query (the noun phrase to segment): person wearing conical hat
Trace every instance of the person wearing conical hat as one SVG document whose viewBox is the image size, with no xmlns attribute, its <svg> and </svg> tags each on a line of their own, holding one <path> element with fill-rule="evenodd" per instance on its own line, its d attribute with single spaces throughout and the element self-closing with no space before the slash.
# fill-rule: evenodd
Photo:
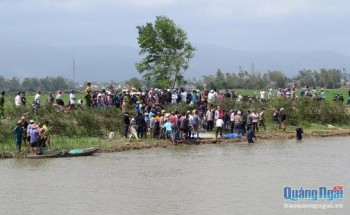
<svg viewBox="0 0 350 215">
<path fill-rule="evenodd" d="M 31 147 L 34 154 L 37 155 L 39 154 L 39 147 L 38 149 L 39 143 L 39 133 L 38 126 L 37 124 L 33 124 L 30 131 L 30 147 Z"/>
</svg>

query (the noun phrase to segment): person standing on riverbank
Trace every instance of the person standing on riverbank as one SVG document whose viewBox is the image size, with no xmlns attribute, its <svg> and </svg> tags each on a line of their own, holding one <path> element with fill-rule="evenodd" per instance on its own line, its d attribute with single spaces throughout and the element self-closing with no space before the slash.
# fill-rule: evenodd
<svg viewBox="0 0 350 215">
<path fill-rule="evenodd" d="M 280 109 L 281 115 L 280 113 L 281 120 L 280 118 L 281 125 L 281 129 L 282 127 L 283 132 L 286 132 L 286 113 L 284 108 L 282 108 Z"/>
<path fill-rule="evenodd" d="M 1 91 L 0 106 L 0 118 L 5 118 L 4 113 L 4 105 L 5 101 L 4 97 L 5 93 L 4 91 Z"/>
<path fill-rule="evenodd" d="M 276 109 L 273 115 L 273 119 L 275 130 L 276 131 L 280 124 L 280 113 L 279 109 Z"/>
<path fill-rule="evenodd" d="M 254 134 L 254 129 L 251 127 L 249 127 L 249 129 L 247 133 L 247 137 L 248 143 L 254 143 L 253 138 L 257 139 L 256 138 L 255 133 Z"/>
<path fill-rule="evenodd" d="M 39 148 L 40 155 L 41 154 L 43 154 L 46 147 L 46 139 L 47 141 L 46 135 L 46 131 L 43 127 L 43 125 L 41 122 L 38 124 L 39 138 L 38 142 Z"/>
<path fill-rule="evenodd" d="M 263 127 L 265 132 L 267 131 L 265 121 L 265 108 L 261 108 L 261 111 L 259 115 L 259 127 L 263 126 L 261 127 Z"/>
<path fill-rule="evenodd" d="M 234 129 L 236 134 L 242 134 L 242 136 L 244 132 L 242 126 L 242 112 L 240 111 L 238 111 L 236 116 L 234 118 Z"/>
<path fill-rule="evenodd" d="M 175 139 L 172 129 L 172 123 L 166 119 L 165 118 L 165 122 L 162 127 L 164 130 L 165 128 L 165 139 L 167 140 L 169 138 L 171 139 L 173 144 L 175 144 Z"/>
<path fill-rule="evenodd" d="M 250 116 L 252 120 L 252 127 L 254 131 L 254 132 L 258 132 L 259 130 L 258 123 L 259 119 L 259 115 L 256 111 L 255 108 L 252 113 L 251 112 Z"/>
<path fill-rule="evenodd" d="M 138 114 L 135 118 L 135 119 L 137 126 L 137 135 L 139 138 L 143 138 L 144 137 L 144 133 L 146 125 L 145 116 L 140 112 L 138 112 Z"/>
<path fill-rule="evenodd" d="M 296 130 L 296 136 L 297 140 L 302 140 L 303 130 L 301 127 L 297 127 Z"/>
<path fill-rule="evenodd" d="M 220 116 L 216 121 L 216 132 L 215 139 L 217 139 L 219 132 L 220 134 L 220 138 L 222 138 L 222 134 L 224 123 L 224 122 Z"/>
<path fill-rule="evenodd" d="M 139 140 L 137 133 L 137 126 L 134 118 L 132 118 L 130 123 L 130 127 L 129 129 L 130 133 L 129 137 L 129 141 L 131 141 L 132 136 L 135 136 L 136 139 Z"/>
<path fill-rule="evenodd" d="M 28 125 L 29 125 L 25 116 L 23 115 L 22 114 L 21 120 L 21 124 L 23 129 L 23 133 L 22 138 L 25 143 L 27 139 L 27 129 Z"/>
<path fill-rule="evenodd" d="M 191 131 L 190 129 L 189 114 L 187 113 L 182 114 L 184 115 L 183 121 L 182 122 L 182 126 L 184 134 L 183 136 L 184 140 L 190 139 L 191 137 Z"/>
<path fill-rule="evenodd" d="M 39 153 L 38 147 L 39 145 L 39 133 L 38 126 L 37 124 L 33 124 L 30 130 L 30 147 L 32 148 L 33 154 L 38 155 Z"/>
<path fill-rule="evenodd" d="M 15 135 L 15 139 L 16 149 L 19 154 L 21 151 L 21 147 L 23 135 L 23 131 L 22 122 L 20 119 L 17 124 L 13 131 L 14 131 Z"/>
<path fill-rule="evenodd" d="M 127 112 L 125 112 L 123 120 L 124 124 L 124 137 L 127 138 L 129 137 L 127 137 L 128 133 L 130 124 L 130 120 L 129 113 Z"/>
<path fill-rule="evenodd" d="M 207 132 L 212 131 L 214 126 L 214 110 L 209 108 L 206 113 L 207 127 Z"/>
<path fill-rule="evenodd" d="M 192 124 L 193 130 L 192 134 L 194 139 L 195 137 L 196 134 L 196 138 L 199 138 L 199 134 L 198 130 L 200 121 L 199 123 L 199 121 L 198 110 L 196 110 L 195 109 L 194 114 L 192 118 Z"/>
</svg>

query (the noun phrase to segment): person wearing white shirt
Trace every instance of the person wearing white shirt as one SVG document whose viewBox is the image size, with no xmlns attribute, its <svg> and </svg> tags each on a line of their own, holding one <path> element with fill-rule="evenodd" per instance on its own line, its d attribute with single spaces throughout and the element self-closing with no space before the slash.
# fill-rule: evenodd
<svg viewBox="0 0 350 215">
<path fill-rule="evenodd" d="M 15 105 L 16 107 L 20 107 L 22 105 L 21 96 L 20 97 L 21 93 L 22 92 L 18 92 L 15 98 Z"/>
<path fill-rule="evenodd" d="M 266 91 L 262 90 L 260 92 L 260 99 L 263 100 L 265 99 L 265 92 Z"/>
<path fill-rule="evenodd" d="M 62 90 L 58 90 L 56 97 L 56 104 L 62 106 L 64 105 L 64 103 L 62 99 Z"/>
<path fill-rule="evenodd" d="M 230 120 L 231 128 L 230 133 L 233 133 L 234 129 L 234 122 L 235 118 L 234 120 L 236 114 L 234 110 L 231 110 L 230 113 Z"/>
<path fill-rule="evenodd" d="M 252 119 L 252 126 L 254 133 L 255 131 L 258 132 L 258 128 L 259 114 L 255 111 L 257 110 L 253 110 L 253 111 L 250 115 Z"/>
<path fill-rule="evenodd" d="M 273 98 L 274 94 L 273 90 L 271 87 L 269 90 L 268 97 L 269 99 Z"/>
<path fill-rule="evenodd" d="M 69 99 L 70 103 L 70 108 L 73 109 L 75 108 L 76 99 L 75 92 L 73 89 L 70 94 L 70 101 Z"/>
<path fill-rule="evenodd" d="M 211 90 L 208 94 L 208 103 L 212 104 L 213 103 L 215 99 L 214 90 Z"/>
<path fill-rule="evenodd" d="M 36 104 L 39 105 L 41 104 L 40 99 L 41 94 L 40 96 L 41 92 L 42 91 L 38 91 L 37 94 L 36 94 L 34 99 Z"/>
<path fill-rule="evenodd" d="M 214 112 L 213 114 L 214 110 L 212 109 L 208 109 L 206 113 L 207 128 L 207 132 L 212 131 L 214 126 Z"/>
<path fill-rule="evenodd" d="M 174 91 L 172 94 L 171 100 L 172 98 L 172 103 L 173 105 L 177 105 L 177 100 L 178 96 L 176 92 Z"/>
<path fill-rule="evenodd" d="M 56 100 L 62 100 L 62 92 L 63 91 L 59 90 L 56 96 Z"/>
<path fill-rule="evenodd" d="M 188 92 L 185 91 L 181 92 L 181 99 L 182 103 L 186 103 L 187 101 L 187 93 Z"/>
<path fill-rule="evenodd" d="M 218 118 L 216 121 L 216 125 L 217 131 L 216 129 L 216 134 L 215 138 L 217 139 L 218 133 L 220 133 L 220 138 L 222 138 L 222 134 L 224 122 L 222 119 L 223 118 Z"/>
<path fill-rule="evenodd" d="M 215 88 L 213 95 L 214 93 L 214 99 L 218 99 L 219 98 L 219 94 L 217 90 Z"/>
</svg>

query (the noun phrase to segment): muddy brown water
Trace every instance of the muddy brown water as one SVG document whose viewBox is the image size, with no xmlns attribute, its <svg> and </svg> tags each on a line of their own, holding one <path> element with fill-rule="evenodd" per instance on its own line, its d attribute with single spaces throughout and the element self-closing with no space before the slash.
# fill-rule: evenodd
<svg viewBox="0 0 350 215">
<path fill-rule="evenodd" d="M 304 139 L 301 143 L 295 140 L 263 141 L 249 145 L 245 143 L 234 143 L 198 145 L 186 145 L 164 148 L 156 148 L 116 153 L 107 153 L 89 157 L 33 160 L 25 159 L 8 159 L 0 160 L 0 214 L 161 214 L 350 214 L 350 180 L 350 144 L 349 137 Z M 283 190 L 286 185 L 296 189 L 316 189 L 322 186 L 331 188 L 335 185 L 344 185 L 344 200 L 305 202 L 310 203 L 322 203 L 343 204 L 344 209 L 284 209 L 285 203 L 301 203 L 283 199 Z"/>
</svg>

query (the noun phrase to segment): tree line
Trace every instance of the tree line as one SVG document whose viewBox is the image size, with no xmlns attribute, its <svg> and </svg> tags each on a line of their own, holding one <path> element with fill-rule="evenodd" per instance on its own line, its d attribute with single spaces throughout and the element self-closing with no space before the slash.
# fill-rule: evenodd
<svg viewBox="0 0 350 215">
<path fill-rule="evenodd" d="M 42 78 L 30 77 L 24 78 L 22 82 L 16 77 L 12 77 L 11 79 L 7 79 L 3 76 L 0 76 L 0 90 L 3 90 L 7 92 L 15 92 L 22 91 L 31 92 L 35 92 L 39 90 L 50 92 L 55 92 L 59 89 L 65 90 L 74 89 L 75 85 L 73 81 L 60 76 L 56 77 L 48 77 Z"/>
<path fill-rule="evenodd" d="M 256 89 L 279 88 L 288 88 L 293 83 L 298 87 L 306 86 L 313 87 L 319 87 L 331 89 L 338 88 L 345 86 L 349 79 L 349 75 L 338 69 L 303 70 L 300 70 L 295 77 L 287 77 L 286 74 L 280 71 L 268 71 L 264 73 L 257 72 L 255 73 L 241 70 L 237 73 L 225 73 L 218 69 L 215 75 L 205 75 L 199 80 L 182 82 L 182 85 L 194 85 L 199 89 L 216 89 Z M 60 76 L 56 77 L 46 77 L 44 78 L 28 77 L 21 81 L 16 77 L 13 77 L 7 80 L 4 76 L 0 76 L 0 90 L 3 90 L 7 92 L 15 92 L 22 91 L 35 92 L 39 90 L 50 92 L 54 92 L 60 89 L 65 90 L 76 89 L 76 85 L 73 81 Z M 134 77 L 123 82 L 129 87 L 142 88 L 157 87 L 153 85 L 149 86 L 147 81 Z"/>
<path fill-rule="evenodd" d="M 300 70 L 297 76 L 293 77 L 288 77 L 281 71 L 267 71 L 266 73 L 256 72 L 257 73 L 241 70 L 237 73 L 223 73 L 219 68 L 215 75 L 211 75 L 203 76 L 202 80 L 196 82 L 196 86 L 200 88 L 202 87 L 210 89 L 218 88 L 219 89 L 255 89 L 278 88 L 285 88 L 289 87 L 293 84 L 300 87 L 305 86 L 314 87 L 329 88 L 327 89 L 339 88 L 346 85 L 350 77 L 343 71 L 339 69 L 331 69 L 309 70 Z"/>
</svg>

